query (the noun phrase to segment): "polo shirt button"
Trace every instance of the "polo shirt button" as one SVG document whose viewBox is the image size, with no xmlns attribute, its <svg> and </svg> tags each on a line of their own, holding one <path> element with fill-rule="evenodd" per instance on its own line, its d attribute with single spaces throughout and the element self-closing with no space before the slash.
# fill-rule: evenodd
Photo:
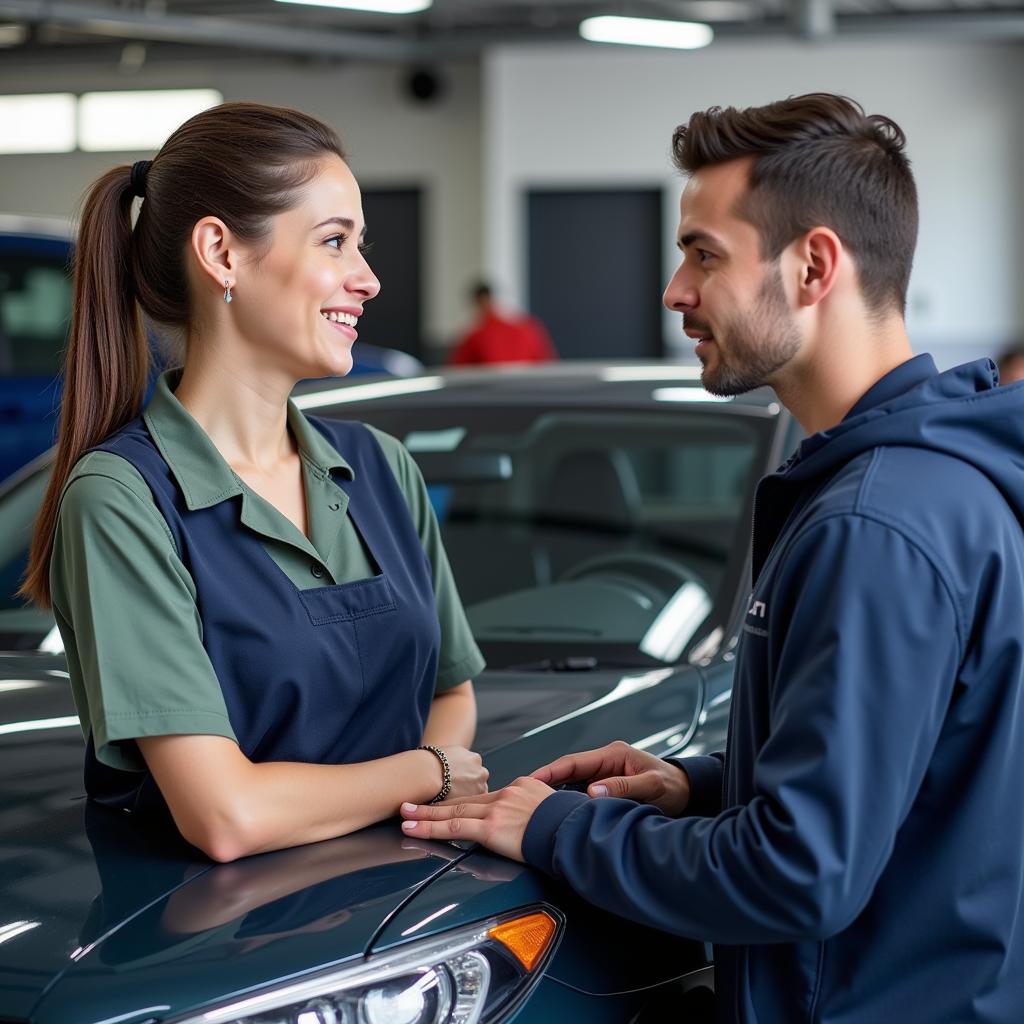
<svg viewBox="0 0 1024 1024">
<path fill-rule="evenodd" d="M 322 578 L 324 574 L 324 569 L 319 563 L 315 562 L 311 566 L 311 571 L 312 575 L 316 578 Z"/>
<path fill-rule="evenodd" d="M 340 508 L 340 503 L 336 502 L 329 503 L 329 509 L 332 511 L 338 511 Z"/>
</svg>

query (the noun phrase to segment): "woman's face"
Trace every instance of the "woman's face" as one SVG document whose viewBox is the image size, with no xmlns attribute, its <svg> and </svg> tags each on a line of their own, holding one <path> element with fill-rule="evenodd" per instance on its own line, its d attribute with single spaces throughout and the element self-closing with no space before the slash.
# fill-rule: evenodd
<svg viewBox="0 0 1024 1024">
<path fill-rule="evenodd" d="M 262 258 L 245 263 L 238 272 L 231 312 L 243 337 L 253 345 L 261 361 L 296 379 L 347 374 L 353 365 L 351 351 L 365 303 L 377 295 L 380 287 L 360 248 L 365 229 L 359 186 L 345 162 L 332 154 L 321 159 L 317 175 L 306 185 L 296 206 L 273 219 L 271 241 Z"/>
</svg>

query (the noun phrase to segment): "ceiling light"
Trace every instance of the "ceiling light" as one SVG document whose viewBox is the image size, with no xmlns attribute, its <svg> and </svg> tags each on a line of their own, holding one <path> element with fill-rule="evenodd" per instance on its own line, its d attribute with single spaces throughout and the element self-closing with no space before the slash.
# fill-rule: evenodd
<svg viewBox="0 0 1024 1024">
<path fill-rule="evenodd" d="M 295 3 L 310 6 L 326 7 L 384 14 L 411 14 L 425 10 L 432 5 L 432 0 L 278 0 L 278 2 Z"/>
<path fill-rule="evenodd" d="M 69 152 L 75 150 L 75 115 L 76 101 L 74 95 L 67 93 L 0 96 L 0 154 Z"/>
<path fill-rule="evenodd" d="M 189 90 L 146 90 L 86 93 L 81 97 L 79 105 L 79 147 L 86 151 L 146 151 L 159 149 L 168 136 L 193 115 L 222 102 L 222 95 L 213 89 L 193 89 Z"/>
<path fill-rule="evenodd" d="M 714 36 L 711 26 L 701 23 L 615 16 L 599 16 L 583 20 L 579 26 L 580 35 L 589 41 L 668 48 L 695 49 L 710 45 Z"/>
</svg>

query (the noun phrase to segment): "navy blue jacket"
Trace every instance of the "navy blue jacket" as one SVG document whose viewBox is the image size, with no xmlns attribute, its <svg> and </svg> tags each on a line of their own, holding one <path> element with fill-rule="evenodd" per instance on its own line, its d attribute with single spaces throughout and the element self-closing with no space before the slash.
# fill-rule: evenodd
<svg viewBox="0 0 1024 1024">
<path fill-rule="evenodd" d="M 537 808 L 523 842 L 525 857 L 604 908 L 665 930 L 715 942 L 719 1020 L 767 1024 L 909 1022 L 1024 1022 L 1024 385 L 996 388 L 994 366 L 985 359 L 939 375 L 928 355 L 909 360 L 878 382 L 838 426 L 805 440 L 792 460 L 760 484 L 755 504 L 753 551 L 754 585 L 738 648 L 727 754 L 721 758 L 685 759 L 694 792 L 690 815 L 676 820 L 629 801 L 558 791 Z"/>
</svg>

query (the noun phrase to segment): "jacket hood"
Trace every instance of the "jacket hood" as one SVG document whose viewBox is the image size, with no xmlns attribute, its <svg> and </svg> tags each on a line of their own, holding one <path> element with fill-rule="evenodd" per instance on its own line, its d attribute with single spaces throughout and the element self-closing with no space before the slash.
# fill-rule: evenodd
<svg viewBox="0 0 1024 1024">
<path fill-rule="evenodd" d="M 873 387 L 838 425 L 804 440 L 795 457 L 777 473 L 789 482 L 804 482 L 830 473 L 866 450 L 881 446 L 902 446 L 923 448 L 951 455 L 974 466 L 997 486 L 1019 520 L 1024 522 L 1024 383 L 999 386 L 997 369 L 990 359 L 979 359 L 939 374 L 930 355 L 919 355 L 896 368 Z"/>
</svg>

